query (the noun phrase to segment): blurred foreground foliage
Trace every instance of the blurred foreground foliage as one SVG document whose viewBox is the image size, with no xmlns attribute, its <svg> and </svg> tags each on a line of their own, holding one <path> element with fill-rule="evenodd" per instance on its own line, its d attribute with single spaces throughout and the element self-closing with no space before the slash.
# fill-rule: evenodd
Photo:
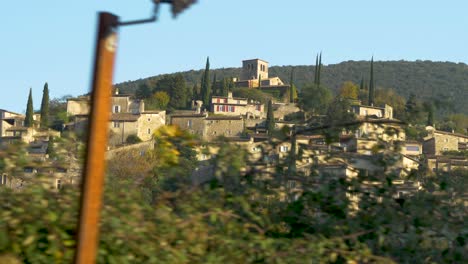
<svg viewBox="0 0 468 264">
<path fill-rule="evenodd" d="M 253 169 L 246 169 L 248 155 L 235 146 L 223 143 L 213 165 L 216 169 L 215 178 L 207 184 L 194 187 L 189 176 L 196 166 L 194 147 L 198 144 L 191 136 L 173 127 L 165 127 L 155 134 L 155 150 L 126 156 L 120 154 L 109 162 L 101 224 L 98 263 L 401 263 L 460 263 L 468 258 L 466 241 L 468 232 L 465 224 L 467 209 L 462 197 L 466 196 L 467 171 L 456 171 L 450 174 L 426 177 L 424 181 L 424 189 L 413 196 L 397 200 L 393 198 L 395 190 L 389 175 L 378 186 L 362 188 L 362 179 L 347 180 L 319 175 L 285 175 L 276 173 L 269 177 Z M 19 191 L 0 187 L 0 263 L 71 263 L 74 252 L 79 194 L 79 190 L 71 185 L 58 191 L 30 185 Z M 300 181 L 303 191 L 293 199 L 287 197 L 289 191 L 285 187 L 291 176 Z M 357 211 L 351 208 L 350 193 L 359 198 Z"/>
</svg>

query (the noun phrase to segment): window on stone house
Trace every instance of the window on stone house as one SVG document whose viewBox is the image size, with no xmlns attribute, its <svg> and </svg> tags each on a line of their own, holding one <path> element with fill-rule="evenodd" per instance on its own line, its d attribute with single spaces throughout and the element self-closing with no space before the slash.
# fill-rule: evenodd
<svg viewBox="0 0 468 264">
<path fill-rule="evenodd" d="M 114 105 L 113 108 L 113 113 L 120 113 L 121 109 L 122 108 L 118 105 Z"/>
<path fill-rule="evenodd" d="M 288 150 L 288 146 L 280 146 L 280 152 L 287 152 Z"/>
<path fill-rule="evenodd" d="M 192 128 L 192 120 L 188 120 L 187 122 L 187 126 L 188 128 Z"/>
<path fill-rule="evenodd" d="M 7 181 L 7 175 L 3 174 L 2 176 L 1 174 L 0 185 L 6 185 Z"/>
<path fill-rule="evenodd" d="M 147 130 L 147 134 L 151 134 L 151 129 L 148 128 Z"/>
<path fill-rule="evenodd" d="M 115 128 L 119 128 L 120 126 L 120 122 L 118 121 L 114 121 L 113 124 L 114 129 Z"/>
<path fill-rule="evenodd" d="M 55 186 L 56 189 L 61 189 L 62 187 L 62 180 L 60 179 L 56 179 Z"/>
</svg>

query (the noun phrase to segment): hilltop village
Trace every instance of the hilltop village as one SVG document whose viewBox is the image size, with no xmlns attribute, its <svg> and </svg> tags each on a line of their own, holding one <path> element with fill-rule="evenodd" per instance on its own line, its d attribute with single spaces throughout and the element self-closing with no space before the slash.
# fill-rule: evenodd
<svg viewBox="0 0 468 264">
<path fill-rule="evenodd" d="M 227 143 L 239 146 L 248 153 L 248 161 L 244 169 L 260 169 L 266 173 L 275 171 L 280 167 L 286 174 L 315 175 L 329 175 L 340 178 L 354 178 L 359 175 L 376 176 L 369 184 L 379 184 L 379 176 L 390 174 L 394 176 L 394 183 L 399 189 L 396 196 L 413 195 L 421 189 L 420 181 L 422 176 L 468 168 L 467 151 L 468 135 L 442 131 L 430 125 L 426 126 L 424 135 L 418 138 L 408 139 L 405 132 L 409 124 L 395 118 L 394 108 L 390 104 L 376 105 L 373 98 L 372 74 L 370 87 L 365 88 L 365 102 L 357 98 L 337 97 L 332 104 L 335 108 L 327 112 L 319 111 L 300 98 L 293 82 L 293 73 L 288 85 L 276 76 L 270 76 L 267 62 L 261 59 L 243 60 L 240 77 L 227 80 L 217 91 L 215 82 L 211 93 L 202 90 L 190 100 L 191 109 L 177 110 L 147 109 L 145 100 L 130 94 L 122 94 L 115 87 L 111 99 L 111 113 L 109 124 L 108 159 L 125 152 L 137 150 L 141 153 L 154 149 L 154 134 L 164 126 L 174 126 L 193 135 L 198 142 L 194 147 L 198 163 L 191 177 L 193 184 L 200 185 L 217 176 L 212 161 L 218 156 L 221 144 Z M 61 103 L 66 107 L 66 122 L 56 126 L 45 126 L 40 113 L 36 113 L 29 117 L 6 110 L 0 110 L 0 141 L 5 152 L 12 151 L 7 147 L 23 142 L 25 161 L 22 171 L 14 167 L 15 160 L 6 154 L 6 165 L 2 167 L 1 184 L 13 188 L 20 188 L 29 182 L 34 182 L 34 176 L 47 172 L 50 176 L 45 181 L 57 190 L 67 184 L 79 183 L 81 169 L 78 155 L 72 155 L 66 144 L 76 152 L 84 145 L 82 139 L 86 137 L 88 117 L 90 109 L 90 99 L 89 94 L 75 98 L 68 98 Z M 237 88 L 260 92 L 268 97 L 238 97 L 233 95 L 232 88 Z M 301 183 L 292 179 L 287 183 L 291 192 L 301 192 Z M 320 88 L 320 61 L 315 74 L 315 86 Z M 312 89 L 312 98 L 320 97 L 321 93 Z M 60 139 L 65 132 L 67 139 Z M 202 86 L 208 82 L 202 79 Z M 382 166 L 382 160 L 388 162 Z"/>
<path fill-rule="evenodd" d="M 360 85 L 345 81 L 337 93 L 321 84 L 321 56 L 317 56 L 312 83 L 296 87 L 294 67 L 287 82 L 271 74 L 268 62 L 260 59 L 244 60 L 238 76 L 211 77 L 208 59 L 201 78 L 190 83 L 180 73 L 145 79 L 132 91 L 129 84 L 113 86 L 110 100 L 105 180 L 100 224 L 99 263 L 305 263 L 370 263 L 462 263 L 467 257 L 466 237 L 468 150 L 468 136 L 462 114 L 452 114 L 453 119 L 444 119 L 426 102 L 414 95 L 405 100 L 393 90 L 376 89 L 372 59 L 368 81 L 362 80 Z M 74 255 L 79 197 L 86 147 L 90 107 L 90 95 L 49 99 L 49 86 L 45 83 L 40 110 L 35 110 L 30 90 L 25 114 L 0 109 L 0 259 L 13 255 L 32 263 L 40 256 L 43 263 L 70 263 Z"/>
</svg>

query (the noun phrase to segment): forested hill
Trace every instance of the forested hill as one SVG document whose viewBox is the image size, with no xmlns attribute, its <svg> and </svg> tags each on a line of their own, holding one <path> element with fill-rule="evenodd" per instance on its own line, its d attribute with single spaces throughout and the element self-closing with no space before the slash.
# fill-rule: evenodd
<svg viewBox="0 0 468 264">
<path fill-rule="evenodd" d="M 407 99 L 412 92 L 422 99 L 432 99 L 437 104 L 444 104 L 444 107 L 450 107 L 455 112 L 461 112 L 468 114 L 467 100 L 468 96 L 468 65 L 461 63 L 422 61 L 375 61 L 374 66 L 374 73 L 377 87 L 392 88 Z M 370 66 L 370 61 L 348 61 L 337 64 L 333 64 L 322 67 L 322 83 L 336 92 L 345 81 L 352 81 L 359 85 L 362 78 L 369 80 Z M 300 90 L 306 83 L 312 83 L 314 76 L 314 66 L 295 66 L 295 83 Z M 117 84 L 120 90 L 127 93 L 133 93 L 142 82 L 155 83 L 162 75 Z M 269 76 L 279 76 L 284 82 L 289 83 L 292 66 L 271 66 L 269 70 Z M 227 77 L 238 77 L 240 73 L 240 68 L 211 69 L 211 78 L 215 75 L 218 80 Z M 193 70 L 181 72 L 189 86 L 200 82 L 203 70 Z"/>
</svg>

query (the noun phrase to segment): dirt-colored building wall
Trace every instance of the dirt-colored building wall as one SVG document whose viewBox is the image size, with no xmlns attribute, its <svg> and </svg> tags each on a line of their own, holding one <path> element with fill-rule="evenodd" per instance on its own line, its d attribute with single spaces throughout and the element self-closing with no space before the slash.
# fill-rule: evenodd
<svg viewBox="0 0 468 264">
<path fill-rule="evenodd" d="M 242 80 L 261 79 L 268 79 L 268 62 L 258 59 L 254 59 L 250 60 L 246 60 L 242 61 L 242 67 L 240 79 Z"/>
<path fill-rule="evenodd" d="M 207 118 L 204 120 L 205 126 L 205 131 L 203 139 L 207 140 L 212 140 L 220 136 L 231 137 L 236 137 L 240 136 L 244 130 L 244 122 L 242 118 L 229 118 Z"/>
<path fill-rule="evenodd" d="M 84 115 L 88 115 L 90 111 L 90 104 L 89 99 L 68 99 L 67 102 L 67 113 L 69 116 Z"/>
<path fill-rule="evenodd" d="M 174 115 L 170 117 L 170 121 L 169 124 L 178 126 L 180 128 L 188 131 L 192 134 L 197 135 L 201 138 L 203 137 L 205 132 L 205 128 L 204 119 L 206 118 L 205 115 L 201 114 L 196 114 L 192 115 L 179 115 L 181 116 Z"/>
<path fill-rule="evenodd" d="M 432 138 L 427 139 L 424 143 L 424 152 L 425 154 L 436 155 L 440 155 L 445 151 L 458 151 L 458 149 L 459 137 L 452 135 L 443 133 L 445 134 L 435 132 Z"/>
<path fill-rule="evenodd" d="M 152 139 L 152 137 L 155 131 L 162 126 L 165 125 L 166 120 L 166 114 L 165 110 L 160 112 L 150 112 L 142 113 L 139 118 L 137 122 L 138 122 L 138 131 L 137 135 L 141 140 L 146 141 Z"/>
<path fill-rule="evenodd" d="M 274 105 L 273 103 L 274 117 L 277 120 L 284 120 L 286 115 L 287 116 L 296 113 L 300 112 L 301 111 L 299 107 L 296 104 L 292 103 L 275 103 Z"/>
<path fill-rule="evenodd" d="M 108 144 L 112 146 L 118 145 L 125 144 L 128 137 L 128 136 L 133 135 L 137 135 L 138 131 L 138 123 L 135 119 L 135 121 L 129 121 L 116 120 L 109 122 L 109 140 Z"/>
</svg>

